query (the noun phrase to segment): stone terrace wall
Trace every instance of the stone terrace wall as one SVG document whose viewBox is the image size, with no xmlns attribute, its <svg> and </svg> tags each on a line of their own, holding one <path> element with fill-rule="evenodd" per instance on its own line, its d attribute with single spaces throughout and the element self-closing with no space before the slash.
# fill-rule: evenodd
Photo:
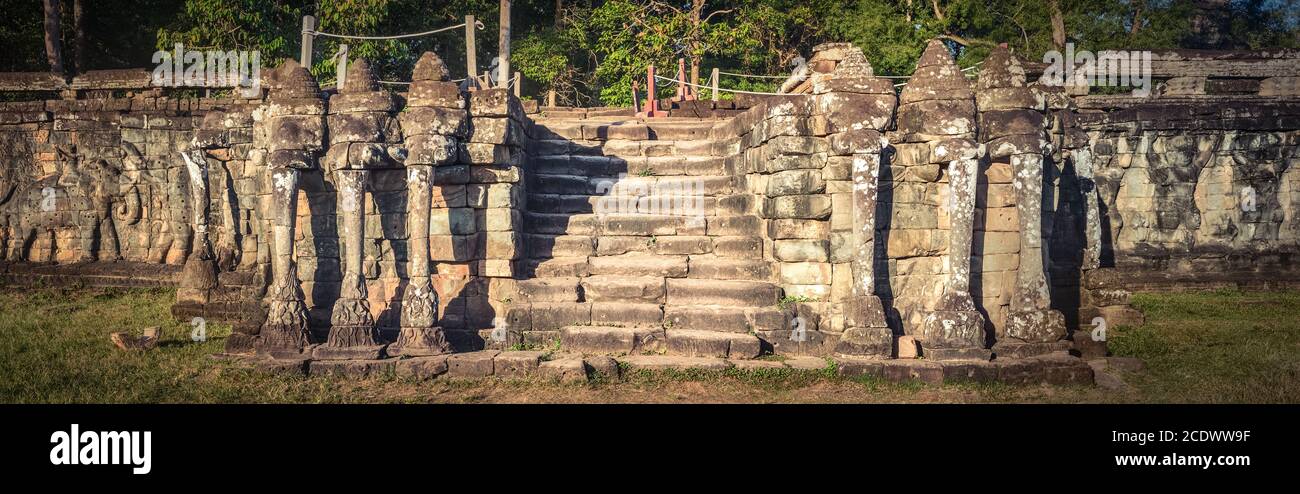
<svg viewBox="0 0 1300 494">
<path fill-rule="evenodd" d="M 1005 101 L 1006 89 L 976 89 L 970 131 L 991 146 L 1012 136 L 1036 136 L 1043 161 L 1041 214 L 1027 220 L 1041 229 L 1041 247 L 1031 242 L 1050 286 L 1050 307 L 1063 313 L 1068 327 L 1088 326 L 1094 316 L 1105 316 L 1112 325 L 1135 321 L 1126 289 L 1188 289 L 1233 286 L 1277 287 L 1297 285 L 1295 257 L 1298 231 L 1295 167 L 1300 147 L 1297 93 L 1281 91 L 1293 80 L 1266 69 L 1258 79 L 1209 80 L 1211 91 L 1238 91 L 1219 95 L 1179 95 L 1167 89 L 1147 100 L 1121 96 L 1069 96 L 1065 89 L 1030 84 L 1034 95 L 1025 103 Z M 852 157 L 837 144 L 825 110 L 812 95 L 771 96 L 713 130 L 716 141 L 740 146 L 749 191 L 756 196 L 768 245 L 766 254 L 787 297 L 805 297 L 810 333 L 807 343 L 789 342 L 788 332 L 761 335 L 782 351 L 825 353 L 850 325 L 853 293 L 853 228 Z M 940 298 L 948 271 L 951 220 L 948 157 L 936 154 L 942 135 L 928 142 L 907 137 L 922 134 L 917 123 L 922 115 L 947 111 L 942 102 L 909 114 L 901 109 L 888 125 L 875 214 L 876 289 L 895 332 L 914 335 Z M 995 338 L 1003 338 L 1017 292 L 1023 242 L 1020 198 L 1012 152 L 985 148 L 978 167 L 971 266 L 971 295 Z M 1254 188 L 1255 211 L 1241 210 L 1246 186 Z M 1215 73 L 1204 62 L 1196 64 L 1198 73 Z"/>
<path fill-rule="evenodd" d="M 93 284 L 124 286 L 141 284 L 115 280 L 125 272 L 153 280 L 146 285 L 179 283 L 183 289 L 174 312 L 183 317 L 202 315 L 235 322 L 237 331 L 254 334 L 263 322 L 273 254 L 272 177 L 267 168 L 277 148 L 279 115 L 302 114 L 295 139 L 320 140 L 306 147 L 312 163 L 301 170 L 293 256 L 312 328 L 322 336 L 329 327 L 331 308 L 340 293 L 342 269 L 336 174 L 326 151 L 358 146 L 349 131 L 401 146 L 413 131 L 447 125 L 453 148 L 450 159 L 434 168 L 429 230 L 432 258 L 432 285 L 438 296 L 440 321 L 454 342 L 469 348 L 482 344 L 476 330 L 492 327 L 494 319 L 504 315 L 505 296 L 491 297 L 500 290 L 494 280 L 509 280 L 516 275 L 520 244 L 524 151 L 528 124 L 520 102 L 503 89 L 461 93 L 435 115 L 409 113 L 404 96 L 391 107 L 369 108 L 365 102 L 344 102 L 353 117 L 334 115 L 326 104 L 329 93 L 313 96 L 323 110 L 313 110 L 301 100 L 177 98 L 152 89 L 93 91 L 83 82 L 81 98 L 0 103 L 0 238 L 7 281 L 62 280 L 74 272 L 83 272 Z M 363 265 L 370 311 L 384 333 L 396 332 L 408 264 L 407 170 L 390 160 L 366 170 Z M 209 256 L 216 272 L 212 281 L 177 273 L 183 264 Z M 26 264 L 52 261 L 65 264 L 91 260 L 124 262 L 45 269 L 27 269 Z M 189 171 L 183 154 L 202 151 L 202 171 Z M 200 253 L 195 228 L 202 223 L 212 252 Z M 107 222 L 115 229 L 120 254 L 113 253 Z M 194 175 L 207 178 L 201 192 L 192 189 Z M 152 269 L 148 265 L 170 265 L 172 269 Z"/>
<path fill-rule="evenodd" d="M 1187 281 L 1239 273 L 1278 279 L 1295 276 L 1292 257 L 1300 246 L 1299 192 L 1300 160 L 1300 100 L 1249 96 L 1223 97 L 1175 97 L 1132 105 L 1111 98 L 1090 96 L 1076 99 L 1077 110 L 1060 113 L 1064 130 L 1078 132 L 1079 145 L 1091 151 L 1091 169 L 1104 210 L 1101 217 L 1103 237 L 1099 253 L 1101 265 L 1119 267 L 1131 272 L 1162 272 L 1184 276 Z"/>
<path fill-rule="evenodd" d="M 1026 254 L 1043 257 L 1052 308 L 1075 328 L 1098 316 L 1127 321 L 1127 289 L 1298 285 L 1300 233 L 1300 105 L 1295 54 L 1186 56 L 1157 65 L 1163 88 L 1152 98 L 1083 94 L 1033 83 L 1035 64 L 1008 65 L 977 85 L 952 72 L 946 52 L 931 45 L 910 91 L 900 96 L 873 80 L 868 63 L 846 45 L 826 45 L 818 54 L 812 94 L 749 98 L 708 114 L 727 117 L 712 128 L 713 155 L 723 157 L 753 198 L 746 206 L 762 223 L 728 225 L 739 235 L 763 235 L 763 256 L 808 333 L 799 341 L 789 329 L 766 329 L 758 335 L 782 353 L 831 353 L 849 342 L 854 353 L 879 353 L 879 329 L 920 337 L 928 316 L 958 307 L 966 290 L 988 334 L 1003 340 L 1016 313 L 1056 318 L 1033 293 L 1038 279 L 1024 276 Z M 516 281 L 533 276 L 523 264 L 524 179 L 531 136 L 541 135 L 519 102 L 504 90 L 450 91 L 437 76 L 388 102 L 369 86 L 352 95 L 325 91 L 286 73 L 268 79 L 272 94 L 255 99 L 179 98 L 112 78 L 84 77 L 69 87 L 26 75 L 3 87 L 64 93 L 65 99 L 0 103 L 0 235 L 6 280 L 64 279 L 78 267 L 32 268 L 32 263 L 119 260 L 168 268 L 134 270 L 161 283 L 179 283 L 177 316 L 204 315 L 235 321 L 241 334 L 254 335 L 264 323 L 267 299 L 273 284 L 278 232 L 289 232 L 306 318 L 322 340 L 341 294 L 358 292 L 345 282 L 346 238 L 339 176 L 364 177 L 360 268 L 369 315 L 389 338 L 399 329 L 413 269 L 411 210 L 412 166 L 432 166 L 429 231 L 430 285 L 438 297 L 438 320 L 457 349 L 477 348 L 516 295 Z M 272 212 L 283 206 L 271 170 L 295 170 L 297 206 L 291 224 L 278 224 Z M 974 165 L 970 219 L 952 181 Z M 87 277 L 128 286 L 121 268 L 85 268 Z M 969 268 L 951 258 L 954 238 L 971 238 Z M 1041 205 L 1033 206 L 1022 191 L 1042 185 Z"/>
</svg>

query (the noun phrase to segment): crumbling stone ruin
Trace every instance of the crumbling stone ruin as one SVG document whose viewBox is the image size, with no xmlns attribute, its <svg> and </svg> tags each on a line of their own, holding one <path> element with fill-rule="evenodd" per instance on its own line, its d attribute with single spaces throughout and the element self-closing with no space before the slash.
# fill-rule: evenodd
<svg viewBox="0 0 1300 494">
<path fill-rule="evenodd" d="M 1080 360 L 1106 354 L 1094 326 L 1139 323 L 1141 315 L 1126 305 L 1131 290 L 1295 285 L 1300 237 L 1300 91 L 1300 52 L 1154 52 L 1153 77 L 1163 83 L 1150 98 L 1088 93 L 1088 87 L 1053 87 L 1037 80 L 1044 67 L 998 47 L 974 72 L 961 71 L 942 42 L 932 41 L 900 92 L 851 44 L 819 45 L 791 95 L 738 95 L 734 100 L 662 102 L 671 117 L 639 120 L 626 109 L 539 108 L 499 88 L 462 92 L 433 52 L 420 57 L 405 93 L 381 89 L 365 60 L 354 60 L 342 88 L 323 88 L 293 60 L 264 73 L 264 95 L 172 98 L 135 71 L 92 72 L 68 82 L 25 74 L 0 74 L 0 87 L 28 100 L 0 103 L 0 266 L 6 281 L 178 287 L 174 315 L 232 322 L 225 350 L 315 372 L 367 372 L 390 365 L 413 375 L 514 375 L 544 368 L 564 375 L 609 366 L 611 354 L 632 367 L 655 368 L 671 357 L 698 367 L 759 366 L 761 354 L 836 357 L 843 372 L 925 379 L 1092 382 L 1091 369 Z M 538 352 L 503 350 L 556 345 L 573 358 L 541 363 Z"/>
</svg>

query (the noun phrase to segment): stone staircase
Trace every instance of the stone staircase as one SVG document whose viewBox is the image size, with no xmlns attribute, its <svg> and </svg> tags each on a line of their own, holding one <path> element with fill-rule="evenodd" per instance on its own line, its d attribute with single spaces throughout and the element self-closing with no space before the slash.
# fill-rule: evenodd
<svg viewBox="0 0 1300 494">
<path fill-rule="evenodd" d="M 749 359 L 764 353 L 764 344 L 753 331 L 785 328 L 789 318 L 779 306 L 782 291 L 773 281 L 773 268 L 764 258 L 763 224 L 736 168 L 738 150 L 710 140 L 710 130 L 719 120 L 688 119 L 622 120 L 543 118 L 536 120 L 525 189 L 527 194 L 525 279 L 519 282 L 519 300 L 512 301 L 511 324 L 523 322 L 525 341 L 545 342 L 559 338 L 565 350 L 589 354 L 652 354 Z"/>
</svg>

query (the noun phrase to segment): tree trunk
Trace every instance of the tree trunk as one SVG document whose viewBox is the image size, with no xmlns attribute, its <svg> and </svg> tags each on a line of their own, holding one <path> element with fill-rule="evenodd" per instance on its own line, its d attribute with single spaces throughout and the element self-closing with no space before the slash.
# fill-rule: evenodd
<svg viewBox="0 0 1300 494">
<path fill-rule="evenodd" d="M 73 13 L 74 11 L 74 57 L 74 69 L 77 74 L 83 73 L 87 70 L 86 63 L 86 55 L 87 45 L 85 35 L 84 13 L 82 0 L 74 0 Z"/>
<path fill-rule="evenodd" d="M 44 0 L 44 34 L 47 58 L 51 72 L 61 75 L 64 74 L 62 54 L 60 21 L 61 15 L 60 2 L 56 0 Z"/>
<path fill-rule="evenodd" d="M 698 57 L 702 24 L 702 11 L 706 0 L 693 0 L 691 15 L 692 28 L 690 40 L 688 44 L 688 48 L 691 52 L 689 57 L 690 71 L 689 77 L 691 84 L 699 85 L 699 57 Z"/>
<path fill-rule="evenodd" d="M 1141 16 L 1146 2 L 1139 0 L 1134 3 L 1134 11 L 1132 17 L 1130 31 L 1130 39 L 1134 38 L 1139 33 L 1141 25 Z"/>
<path fill-rule="evenodd" d="M 1049 0 L 1050 13 L 1051 19 L 1053 44 L 1058 51 L 1064 51 L 1066 42 L 1066 34 L 1063 14 L 1060 8 L 1059 0 Z"/>
</svg>

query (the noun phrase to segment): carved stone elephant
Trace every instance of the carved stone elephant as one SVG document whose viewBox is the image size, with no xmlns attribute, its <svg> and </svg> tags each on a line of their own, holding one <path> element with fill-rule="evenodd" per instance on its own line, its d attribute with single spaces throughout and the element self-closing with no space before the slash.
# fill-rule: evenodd
<svg viewBox="0 0 1300 494">
<path fill-rule="evenodd" d="M 0 252 L 15 260 L 30 261 L 30 251 L 38 233 L 53 235 L 58 230 L 76 228 L 78 243 L 76 247 L 78 261 L 97 261 L 106 248 L 111 260 L 121 259 L 121 247 L 115 223 L 120 220 L 133 225 L 141 219 L 140 195 L 135 184 L 121 182 L 122 169 L 102 158 L 87 162 L 73 147 L 56 147 L 59 160 L 59 172 L 29 183 L 8 185 L 0 196 L 0 211 L 13 229 L 14 239 L 2 238 L 4 247 Z M 9 228 L 2 228 L 0 234 L 7 237 Z M 49 261 L 54 261 L 51 249 Z"/>
</svg>

